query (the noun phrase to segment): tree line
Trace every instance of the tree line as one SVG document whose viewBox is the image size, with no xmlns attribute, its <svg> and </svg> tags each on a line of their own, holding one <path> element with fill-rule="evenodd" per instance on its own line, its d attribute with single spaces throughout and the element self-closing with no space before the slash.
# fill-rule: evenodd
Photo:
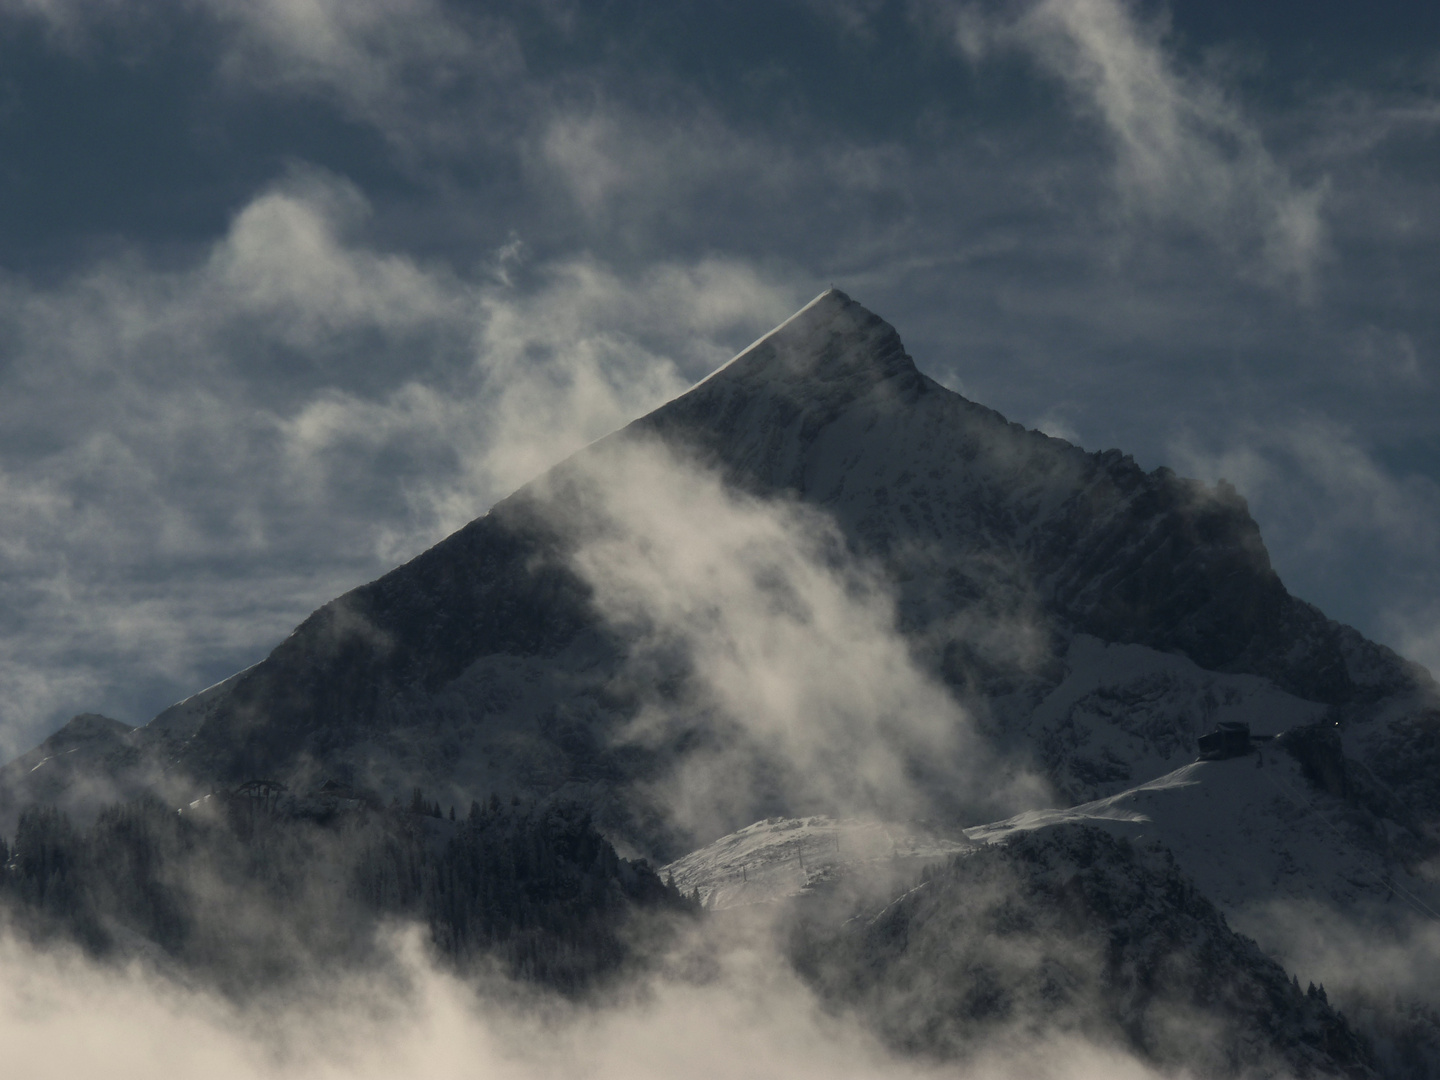
<svg viewBox="0 0 1440 1080">
<path fill-rule="evenodd" d="M 383 928 L 401 921 L 419 922 L 440 960 L 464 972 L 492 963 L 510 975 L 574 994 L 637 959 L 629 924 L 637 918 L 693 915 L 698 909 L 642 861 L 623 860 L 579 807 L 560 804 L 504 805 L 494 796 L 457 820 L 417 790 L 408 809 L 360 801 L 354 809 L 317 816 L 218 795 L 182 812 L 149 797 L 109 806 L 84 828 L 56 808 L 37 806 L 22 812 L 12 844 L 0 838 L 0 903 L 12 927 L 36 941 L 70 941 L 97 957 L 144 954 L 166 964 L 207 972 L 234 989 L 375 958 L 382 950 Z"/>
</svg>

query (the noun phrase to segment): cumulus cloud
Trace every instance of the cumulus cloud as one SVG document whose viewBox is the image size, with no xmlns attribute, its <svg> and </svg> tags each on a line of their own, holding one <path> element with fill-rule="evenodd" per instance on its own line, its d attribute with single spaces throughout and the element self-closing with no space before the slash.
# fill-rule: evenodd
<svg viewBox="0 0 1440 1080">
<path fill-rule="evenodd" d="M 1318 261 L 1325 255 L 1324 184 L 1299 185 L 1266 147 L 1260 131 L 1216 81 L 1182 67 L 1166 44 L 1163 24 L 1144 20 L 1127 0 L 1044 0 L 1007 6 L 999 16 L 975 3 L 943 9 L 958 48 L 977 61 L 994 49 L 1020 49 L 1065 86 L 1081 112 L 1099 122 L 1111 142 L 1122 211 L 1148 224 L 1178 223 L 1197 231 L 1250 263 L 1254 272 L 1273 283 L 1308 292 Z"/>
<path fill-rule="evenodd" d="M 0 283 L 0 308 L 12 342 L 1 377 L 6 442 L 0 494 L 9 526 L 4 544 L 7 648 L 4 729 L 13 749 L 59 712 L 108 707 L 141 722 L 171 693 L 179 696 L 257 658 L 316 604 L 414 554 L 563 456 L 674 395 L 791 307 L 789 291 L 743 262 L 715 259 L 659 264 L 625 276 L 586 256 L 526 267 L 524 287 L 507 283 L 494 261 L 472 277 L 368 245 L 364 235 L 368 207 L 353 185 L 303 169 L 250 201 L 206 255 L 188 267 L 158 267 L 133 250 L 97 263 L 49 288 L 10 279 Z M 514 266 L 515 249 L 494 258 Z"/>
</svg>

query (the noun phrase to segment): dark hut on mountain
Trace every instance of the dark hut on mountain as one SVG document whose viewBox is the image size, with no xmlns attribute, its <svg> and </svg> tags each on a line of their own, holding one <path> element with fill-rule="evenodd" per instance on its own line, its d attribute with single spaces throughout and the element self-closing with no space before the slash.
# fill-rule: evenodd
<svg viewBox="0 0 1440 1080">
<path fill-rule="evenodd" d="M 1252 738 L 1249 724 L 1244 722 L 1219 722 L 1215 731 L 1198 737 L 1199 760 L 1220 760 L 1245 755 L 1252 749 Z"/>
</svg>

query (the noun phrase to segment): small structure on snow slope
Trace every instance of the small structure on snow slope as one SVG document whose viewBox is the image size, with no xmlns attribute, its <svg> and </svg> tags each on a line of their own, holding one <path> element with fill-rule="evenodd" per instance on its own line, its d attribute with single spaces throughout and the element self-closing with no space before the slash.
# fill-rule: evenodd
<svg viewBox="0 0 1440 1080">
<path fill-rule="evenodd" d="M 1198 737 L 1199 760 L 1205 761 L 1226 759 L 1245 755 L 1255 748 L 1254 743 L 1273 739 L 1274 735 L 1252 735 L 1249 724 L 1244 722 L 1219 722 L 1215 731 Z"/>
</svg>

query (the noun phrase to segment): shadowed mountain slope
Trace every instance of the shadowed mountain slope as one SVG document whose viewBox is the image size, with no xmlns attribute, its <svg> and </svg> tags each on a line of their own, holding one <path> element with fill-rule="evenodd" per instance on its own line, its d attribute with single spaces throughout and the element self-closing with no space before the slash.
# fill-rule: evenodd
<svg viewBox="0 0 1440 1080">
<path fill-rule="evenodd" d="M 1424 771 L 1440 764 L 1433 684 L 1425 673 L 1289 595 L 1276 574 L 1244 501 L 1224 482 L 1212 488 L 1160 468 L 1148 473 L 1116 450 L 1095 454 L 1019 426 L 943 387 L 916 370 L 893 327 L 838 291 L 830 290 L 684 395 L 578 454 L 402 567 L 323 606 L 258 665 L 121 737 L 145 768 L 200 787 L 272 775 L 303 785 L 328 774 L 398 792 L 411 785 L 581 795 L 617 828 L 634 785 L 651 779 L 684 747 L 647 747 L 615 739 L 639 707 L 624 675 L 629 641 L 598 612 L 572 557 L 603 522 L 587 508 L 619 447 L 660 443 L 672 454 L 717 471 L 731 487 L 763 499 L 814 507 L 833 519 L 851 554 L 880 568 L 897 598 L 897 619 L 918 660 L 974 712 L 1001 746 L 1034 755 L 1040 738 L 1026 721 L 1067 676 L 1067 656 L 1082 637 L 1181 655 L 1206 672 L 1258 676 L 1295 701 L 1322 704 L 1351 720 L 1357 734 L 1346 746 L 1409 802 L 1440 810 Z M 27 801 L 12 765 L 3 779 L 8 806 Z M 1108 794 L 1136 776 L 1116 776 L 1112 787 L 1062 788 L 1077 798 Z"/>
<path fill-rule="evenodd" d="M 965 853 L 929 870 L 903 895 L 836 926 L 826 919 L 798 920 L 792 943 L 798 966 L 830 1000 L 846 1004 L 898 1048 L 943 1060 L 962 1057 L 1006 1034 L 1019 1045 L 1040 1044 L 1056 1032 L 1083 1036 L 1094 1045 L 1121 1046 L 1157 1067 L 1207 1076 L 1378 1076 L 1370 1050 L 1312 984 L 1307 993 L 1252 941 L 1235 933 L 1163 851 L 1143 849 L 1084 826 L 1068 826 Z M 800 912 L 822 908 L 827 893 L 821 889 Z"/>
<path fill-rule="evenodd" d="M 899 1015 L 864 1006 L 894 1044 L 943 1056 L 993 1020 L 1006 1028 L 1061 1000 L 1047 1031 L 1066 1027 L 1213 1076 L 1279 1065 L 1303 1075 L 1371 1075 L 1371 1060 L 1423 1062 L 1408 1075 L 1440 1076 L 1440 1028 L 1423 987 L 1380 1007 L 1364 979 L 1345 991 L 1383 1043 L 1377 1060 L 1323 1001 L 1304 994 L 1252 943 L 1232 935 L 1219 913 L 1302 973 L 1329 927 L 1361 941 L 1424 942 L 1440 904 L 1440 693 L 1428 673 L 1287 593 L 1242 498 L 1224 481 L 1213 487 L 1027 430 L 925 377 L 888 323 L 832 289 L 678 399 L 580 451 L 415 559 L 318 609 L 262 662 L 170 708 L 140 729 L 84 715 L 0 772 L 0 833 L 31 803 L 68 809 L 82 822 L 108 800 L 157 794 L 169 808 L 259 779 L 219 801 L 282 789 L 297 807 L 348 792 L 369 806 L 422 788 L 443 803 L 570 800 L 622 855 L 666 860 L 682 886 L 713 906 L 795 905 L 833 878 L 867 877 L 880 892 L 936 853 L 972 850 L 870 920 L 875 931 L 833 938 L 853 964 L 810 974 L 830 999 L 858 1003 L 928 979 L 949 988 Z M 985 983 L 1018 912 L 1039 965 Z M 1170 1015 L 1208 1017 L 1233 1040 L 1219 1049 L 1166 1041 Z M 1196 739 L 1220 723 L 1241 733 L 1239 756 L 1195 763 Z M 958 920 L 989 928 L 956 953 L 939 950 Z M 1127 843 L 1173 857 L 1176 867 L 1134 856 Z"/>
</svg>

